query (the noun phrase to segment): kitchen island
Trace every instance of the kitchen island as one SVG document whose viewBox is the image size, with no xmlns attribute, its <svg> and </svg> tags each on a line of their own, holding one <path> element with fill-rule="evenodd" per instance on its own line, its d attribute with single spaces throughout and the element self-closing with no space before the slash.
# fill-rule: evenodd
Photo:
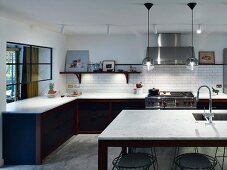
<svg viewBox="0 0 227 170">
<path fill-rule="evenodd" d="M 99 170 L 107 170 L 107 165 L 108 147 L 167 147 L 175 147 L 186 146 L 190 147 L 199 146 L 227 146 L 227 121 L 213 121 L 212 124 L 205 121 L 196 121 L 192 114 L 193 113 L 204 113 L 200 110 L 123 110 L 111 123 L 98 137 L 98 164 Z M 214 113 L 218 113 L 222 114 L 227 113 L 227 110 L 215 110 Z"/>
</svg>

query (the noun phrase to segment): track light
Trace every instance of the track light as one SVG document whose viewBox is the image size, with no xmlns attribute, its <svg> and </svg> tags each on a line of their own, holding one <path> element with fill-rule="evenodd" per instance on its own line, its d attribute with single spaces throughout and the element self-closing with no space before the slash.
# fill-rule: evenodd
<svg viewBox="0 0 227 170">
<path fill-rule="evenodd" d="M 110 33 L 110 24 L 106 24 L 107 28 L 107 35 L 111 34 Z"/>
<path fill-rule="evenodd" d="M 64 24 L 61 24 L 60 33 L 63 34 L 64 34 L 64 30 L 65 26 Z"/>
</svg>

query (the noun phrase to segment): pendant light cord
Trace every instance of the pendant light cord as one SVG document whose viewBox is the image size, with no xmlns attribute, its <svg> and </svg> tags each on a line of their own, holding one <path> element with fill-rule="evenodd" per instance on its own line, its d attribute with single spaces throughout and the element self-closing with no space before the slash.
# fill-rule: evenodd
<svg viewBox="0 0 227 170">
<path fill-rule="evenodd" d="M 193 28 L 194 30 L 193 25 L 194 25 L 193 18 L 193 8 L 192 10 L 192 58 L 194 58 L 195 57 L 193 53 L 194 43 Z"/>
<path fill-rule="evenodd" d="M 148 52 L 148 56 L 146 57 L 150 58 L 149 51 L 149 8 L 148 10 L 148 49 L 147 47 L 148 51 L 147 54 Z"/>
<path fill-rule="evenodd" d="M 198 4 L 194 3 L 189 3 L 187 4 L 192 11 L 192 28 L 191 32 L 192 36 L 191 34 L 192 38 L 192 58 L 196 58 L 195 57 L 193 54 L 194 50 L 193 51 L 194 45 L 194 40 L 193 31 L 194 27 L 193 29 L 194 24 L 193 19 L 194 18 L 193 13 L 194 15 L 193 11 L 194 7 Z"/>
</svg>

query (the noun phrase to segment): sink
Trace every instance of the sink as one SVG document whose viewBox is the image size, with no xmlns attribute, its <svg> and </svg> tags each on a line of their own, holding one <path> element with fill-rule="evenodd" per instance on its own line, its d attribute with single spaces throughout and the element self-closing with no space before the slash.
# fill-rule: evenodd
<svg viewBox="0 0 227 170">
<path fill-rule="evenodd" d="M 227 113 L 214 113 L 214 117 L 211 119 L 214 121 L 227 121 Z M 202 113 L 192 113 L 196 121 L 206 121 L 206 120 L 203 115 Z"/>
</svg>

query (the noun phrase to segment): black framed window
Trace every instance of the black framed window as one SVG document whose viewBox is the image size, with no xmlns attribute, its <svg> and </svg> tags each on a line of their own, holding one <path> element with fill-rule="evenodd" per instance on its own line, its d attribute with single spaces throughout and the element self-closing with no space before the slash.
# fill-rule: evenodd
<svg viewBox="0 0 227 170">
<path fill-rule="evenodd" d="M 26 44 L 17 43 L 11 42 L 7 42 L 6 61 L 6 96 L 7 102 L 11 102 L 17 100 L 33 97 L 38 95 L 38 86 L 39 82 L 52 80 L 52 48 L 50 47 L 39 46 Z"/>
</svg>

